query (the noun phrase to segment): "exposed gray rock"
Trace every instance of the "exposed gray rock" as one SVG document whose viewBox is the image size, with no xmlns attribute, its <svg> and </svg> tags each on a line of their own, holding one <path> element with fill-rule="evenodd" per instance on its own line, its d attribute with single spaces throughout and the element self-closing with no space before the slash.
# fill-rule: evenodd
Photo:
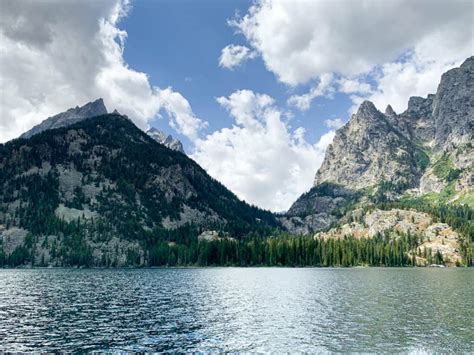
<svg viewBox="0 0 474 355">
<path fill-rule="evenodd" d="M 168 216 L 164 218 L 161 223 L 164 228 L 169 229 L 174 229 L 178 228 L 187 224 L 202 224 L 208 222 L 218 223 L 223 225 L 227 222 L 221 218 L 212 210 L 202 211 L 192 208 L 184 204 L 179 214 L 179 219 L 172 220 Z"/>
<path fill-rule="evenodd" d="M 332 184 L 324 184 L 312 188 L 310 191 L 302 195 L 291 207 L 285 215 L 279 218 L 280 221 L 285 228 L 292 233 L 306 235 L 329 227 L 338 220 L 339 210 L 349 205 L 356 198 L 356 194 L 352 191 L 344 187 Z"/>
<path fill-rule="evenodd" d="M 458 68 L 452 69 L 443 75 L 436 94 L 431 94 L 426 97 L 410 97 L 406 111 L 398 115 L 389 104 L 384 113 L 379 112 L 371 102 L 364 101 L 347 124 L 338 130 L 332 143 L 327 149 L 324 161 L 315 176 L 314 189 L 327 182 L 341 185 L 354 191 L 364 189 L 365 193 L 382 193 L 386 199 L 395 199 L 405 192 L 413 194 L 433 192 L 440 193 L 456 178 L 456 195 L 452 200 L 467 194 L 474 186 L 474 146 L 474 57 L 470 57 Z M 308 193 L 301 196 L 288 211 L 286 218 L 299 217 L 284 222 L 290 230 L 310 230 L 314 227 L 325 226 L 321 221 L 316 224 L 305 217 L 327 213 L 330 217 L 338 204 L 337 198 Z M 391 183 L 384 186 L 387 191 L 379 189 L 383 181 Z M 329 216 L 327 223 L 331 223 Z"/>
<path fill-rule="evenodd" d="M 430 146 L 435 134 L 435 123 L 432 115 L 433 107 L 432 109 L 433 103 L 434 95 L 430 94 L 427 98 L 417 97 L 410 97 L 408 104 L 407 110 L 398 116 L 398 122 L 391 121 L 398 125 L 406 134 L 408 139 L 411 139 L 416 142 L 423 142 Z"/>
<path fill-rule="evenodd" d="M 415 146 L 398 127 L 379 111 L 375 107 L 370 101 L 364 101 L 358 111 L 345 126 L 337 131 L 333 142 L 328 148 L 323 162 L 315 177 L 315 186 L 325 182 L 335 183 L 356 190 L 375 185 L 384 180 L 399 184 L 411 186 L 417 183 L 423 171 L 419 165 L 415 155 L 417 151 Z"/>
<path fill-rule="evenodd" d="M 288 216 L 304 216 L 312 214 L 330 213 L 332 211 L 346 204 L 353 196 L 354 192 L 344 187 L 332 184 L 326 184 L 315 187 L 308 192 L 302 195 L 290 208 L 286 214 Z"/>
<path fill-rule="evenodd" d="M 198 241 L 217 241 L 222 239 L 217 231 L 211 230 L 209 231 L 203 231 L 198 237 Z"/>
<path fill-rule="evenodd" d="M 164 145 L 169 148 L 173 150 L 178 151 L 184 154 L 185 154 L 182 143 L 177 139 L 173 138 L 171 135 L 167 135 L 163 132 L 153 127 L 146 132 L 151 138 L 152 138 L 159 143 Z"/>
<path fill-rule="evenodd" d="M 469 58 L 458 68 L 451 69 L 443 75 L 433 102 L 433 116 L 436 128 L 434 147 L 436 151 L 442 150 L 447 151 L 451 151 L 459 146 L 466 145 L 474 141 L 474 56 Z"/>
<path fill-rule="evenodd" d="M 98 217 L 97 213 L 88 209 L 89 208 L 81 209 L 71 208 L 67 207 L 63 204 L 59 204 L 55 211 L 55 215 L 64 221 L 69 222 L 80 219 L 87 220 L 91 220 Z"/>
<path fill-rule="evenodd" d="M 373 238 L 378 235 L 388 235 L 391 239 L 396 239 L 403 235 L 411 234 L 419 237 L 421 243 L 417 250 L 412 250 L 410 255 L 415 255 L 418 251 L 421 255 L 425 249 L 430 249 L 432 254 L 439 251 L 448 264 L 453 264 L 463 261 L 459 252 L 460 246 L 459 235 L 448 224 L 442 223 L 435 223 L 430 215 L 426 213 L 410 210 L 393 209 L 389 210 L 382 210 L 377 209 L 370 211 L 356 210 L 352 212 L 353 219 L 350 223 L 346 223 L 327 231 L 315 234 L 314 239 L 324 239 L 333 238 L 337 239 L 346 237 L 365 238 Z M 417 265 L 426 265 L 427 261 L 424 257 L 417 257 Z"/>
<path fill-rule="evenodd" d="M 336 217 L 327 213 L 321 213 L 317 214 L 313 214 L 302 217 L 296 216 L 280 217 L 279 220 L 283 227 L 291 233 L 297 235 L 307 235 L 317 231 L 323 230 L 328 228 L 337 221 Z"/>
<path fill-rule="evenodd" d="M 14 227 L 9 229 L 4 230 L 0 234 L 1 245 L 5 254 L 9 255 L 17 248 L 23 245 L 26 236 L 28 232 L 21 228 Z"/>
<path fill-rule="evenodd" d="M 107 110 L 105 106 L 102 97 L 98 99 L 88 103 L 81 107 L 77 106 L 66 111 L 46 119 L 39 124 L 35 126 L 30 130 L 22 134 L 19 138 L 29 138 L 34 135 L 46 130 L 64 127 L 68 126 L 88 118 L 101 115 L 107 114 Z"/>
<path fill-rule="evenodd" d="M 435 177 L 426 164 L 421 164 L 420 159 L 424 159 L 421 149 L 432 149 L 433 157 L 431 165 L 444 153 L 448 154 L 455 167 L 464 170 L 472 170 L 474 130 L 474 57 L 470 57 L 458 68 L 454 68 L 443 75 L 436 94 L 431 94 L 426 97 L 410 97 L 406 111 L 398 116 L 389 105 L 384 114 L 378 111 L 373 104 L 367 101 L 362 104 L 357 112 L 346 125 L 338 130 L 332 144 L 328 147 L 325 159 L 315 176 L 315 186 L 324 182 L 333 182 L 355 189 L 374 186 L 384 180 L 410 188 L 422 185 L 421 191 L 426 192 L 432 191 L 439 192 L 446 184 Z M 427 175 L 420 179 L 426 170 Z"/>
</svg>

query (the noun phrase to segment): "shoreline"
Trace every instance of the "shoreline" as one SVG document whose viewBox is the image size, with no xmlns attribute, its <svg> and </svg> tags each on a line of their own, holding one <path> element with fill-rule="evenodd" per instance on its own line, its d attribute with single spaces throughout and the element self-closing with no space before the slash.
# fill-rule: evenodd
<svg viewBox="0 0 474 355">
<path fill-rule="evenodd" d="M 342 269 L 340 270 L 349 269 L 469 269 L 473 266 L 449 266 L 441 265 L 419 266 L 337 266 L 274 266 L 256 265 L 254 266 L 134 266 L 112 267 L 94 267 L 72 266 L 33 266 L 11 267 L 1 267 L 0 270 L 56 270 L 60 269 L 75 270 L 150 270 L 183 269 L 252 269 Z"/>
</svg>

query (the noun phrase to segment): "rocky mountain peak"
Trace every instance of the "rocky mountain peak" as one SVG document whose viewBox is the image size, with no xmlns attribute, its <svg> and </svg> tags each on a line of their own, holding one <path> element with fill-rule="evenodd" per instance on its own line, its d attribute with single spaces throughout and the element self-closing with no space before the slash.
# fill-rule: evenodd
<svg viewBox="0 0 474 355">
<path fill-rule="evenodd" d="M 86 116 L 90 117 L 97 116 L 105 114 L 107 114 L 107 110 L 105 106 L 104 102 L 102 98 L 100 98 L 88 103 L 81 107 L 77 106 L 66 111 L 67 112 L 73 112 L 77 115 Z"/>
<path fill-rule="evenodd" d="M 362 103 L 359 107 L 358 112 L 357 110 L 356 116 L 371 117 L 373 117 L 379 115 L 380 113 L 375 106 L 371 101 L 366 100 L 362 102 Z"/>
<path fill-rule="evenodd" d="M 387 116 L 396 116 L 396 114 L 391 105 L 390 104 L 386 106 L 385 115 Z"/>
<path fill-rule="evenodd" d="M 364 101 L 348 123 L 337 131 L 333 142 L 328 148 L 323 162 L 315 177 L 315 186 L 324 183 L 331 183 L 341 185 L 347 188 L 355 190 L 361 189 L 376 185 L 383 180 L 389 180 L 399 184 L 411 185 L 418 179 L 421 174 L 415 162 L 414 151 L 412 144 L 405 136 L 402 131 L 395 126 L 388 117 L 376 109 L 375 105 L 369 101 Z"/>
<path fill-rule="evenodd" d="M 71 108 L 66 111 L 46 119 L 39 124 L 35 126 L 30 130 L 22 134 L 19 138 L 29 138 L 32 136 L 49 129 L 53 129 L 68 126 L 91 117 L 107 114 L 107 110 L 104 103 L 103 99 L 99 98 L 80 107 Z"/>
<path fill-rule="evenodd" d="M 170 149 L 181 152 L 181 153 L 185 154 L 182 143 L 177 139 L 174 138 L 170 135 L 168 135 L 162 131 L 159 130 L 153 127 L 146 132 L 151 138 L 152 138 L 159 143 L 164 145 Z"/>
<path fill-rule="evenodd" d="M 471 190 L 474 185 L 474 176 L 473 172 L 474 150 L 472 144 L 474 140 L 474 56 L 467 59 L 460 67 L 452 69 L 443 74 L 436 94 L 429 94 L 426 98 L 414 96 L 409 99 L 407 110 L 398 115 L 389 104 L 383 114 L 369 101 L 364 101 L 346 125 L 338 129 L 331 145 L 327 148 L 324 160 L 316 174 L 312 191 L 319 191 L 325 183 L 343 187 L 354 193 L 370 194 L 381 191 L 392 200 L 405 193 L 449 192 L 459 197 Z M 310 193 L 302 195 L 289 210 L 289 215 L 298 210 L 298 217 L 309 220 L 317 215 L 311 207 L 323 197 L 328 197 L 324 190 L 324 194 L 315 195 Z M 309 224 L 301 220 L 301 228 L 307 228 Z M 318 228 L 325 227 L 320 222 Z M 314 222 L 310 227 L 314 229 Z"/>
</svg>

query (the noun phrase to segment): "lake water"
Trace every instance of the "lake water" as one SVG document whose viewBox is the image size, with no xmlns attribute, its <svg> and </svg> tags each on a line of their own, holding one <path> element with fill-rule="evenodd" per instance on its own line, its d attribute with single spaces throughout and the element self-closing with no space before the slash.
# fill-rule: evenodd
<svg viewBox="0 0 474 355">
<path fill-rule="evenodd" d="M 394 351 L 412 352 L 437 351 L 474 352 L 474 269 L 308 269 L 270 268 L 209 268 L 204 269 L 143 269 L 109 270 L 43 269 L 23 270 L 0 270 L 0 350 L 23 351 L 89 350 L 182 352 L 187 351 L 306 352 L 329 351 L 381 352 Z"/>
</svg>

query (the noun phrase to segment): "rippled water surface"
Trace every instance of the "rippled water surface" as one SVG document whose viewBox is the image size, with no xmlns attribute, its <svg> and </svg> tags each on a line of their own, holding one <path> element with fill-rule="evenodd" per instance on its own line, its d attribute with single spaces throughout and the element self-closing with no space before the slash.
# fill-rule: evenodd
<svg viewBox="0 0 474 355">
<path fill-rule="evenodd" d="M 29 351 L 84 350 L 189 351 L 259 351 L 263 352 L 330 351 L 443 351 L 474 352 L 474 269 L 348 269 L 210 268 L 203 269 L 76 270 L 60 269 L 0 270 L 0 350 Z"/>
</svg>

